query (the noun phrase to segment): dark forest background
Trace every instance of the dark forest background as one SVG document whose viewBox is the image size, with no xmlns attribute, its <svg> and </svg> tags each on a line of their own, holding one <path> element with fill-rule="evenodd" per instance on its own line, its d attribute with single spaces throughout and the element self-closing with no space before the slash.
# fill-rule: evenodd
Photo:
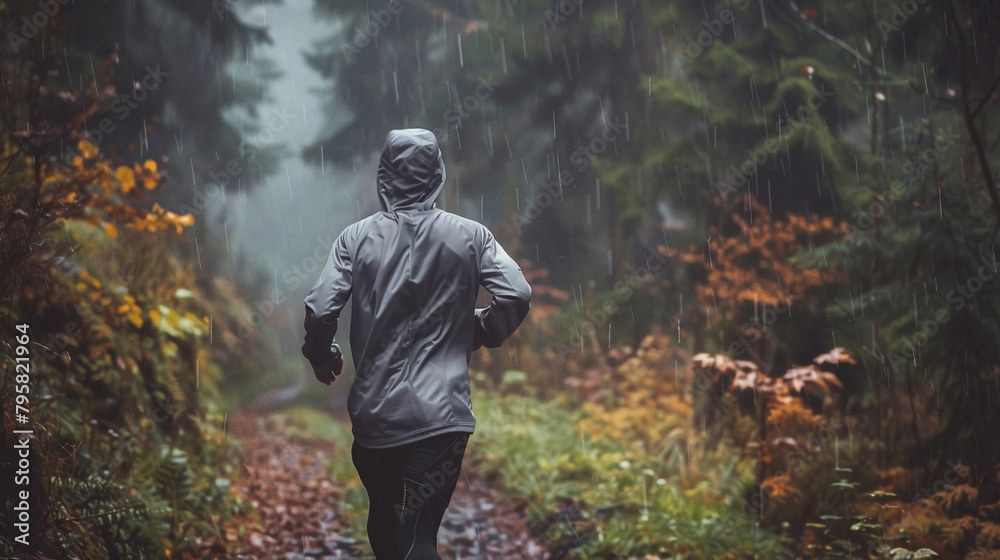
<svg viewBox="0 0 1000 560">
<path fill-rule="evenodd" d="M 36 558 L 195 558 L 229 521 L 254 509 L 229 488 L 239 473 L 240 444 L 225 431 L 228 415 L 300 407 L 339 423 L 347 382 L 328 394 L 301 372 L 301 299 L 319 273 L 313 249 L 322 227 L 276 211 L 269 219 L 300 231 L 307 241 L 285 251 L 281 271 L 254 267 L 252 249 L 232 250 L 227 225 L 236 201 L 266 187 L 292 158 L 357 178 L 356 201 L 331 211 L 325 228 L 377 210 L 373 165 L 389 129 L 421 126 L 437 133 L 449 172 L 439 207 L 485 222 L 521 265 L 533 288 L 532 310 L 524 326 L 500 349 L 475 354 L 472 366 L 481 446 L 476 467 L 522 509 L 526 520 L 554 557 L 773 558 L 1000 558 L 1000 287 L 995 247 L 1000 229 L 999 171 L 1000 7 L 988 0 L 734 0 L 693 2 L 638 0 L 315 0 L 312 16 L 329 24 L 329 36 L 297 47 L 323 86 L 301 94 L 319 96 L 323 132 L 299 152 L 271 141 L 283 125 L 265 110 L 282 65 L 267 55 L 268 28 L 250 23 L 251 10 L 282 10 L 282 2 L 159 0 L 92 2 L 1 1 L 3 89 L 0 93 L 0 342 L 3 354 L 3 550 Z M 16 543 L 15 432 L 30 424 L 32 545 Z M 30 356 L 30 376 L 18 378 L 20 356 Z"/>
</svg>

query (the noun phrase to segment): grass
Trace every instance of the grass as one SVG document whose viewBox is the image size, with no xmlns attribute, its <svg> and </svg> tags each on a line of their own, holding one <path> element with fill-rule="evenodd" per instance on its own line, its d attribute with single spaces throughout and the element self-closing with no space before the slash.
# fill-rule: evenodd
<svg viewBox="0 0 1000 560">
<path fill-rule="evenodd" d="M 587 436 L 580 426 L 587 413 L 557 401 L 542 401 L 526 397 L 478 393 L 475 401 L 478 425 L 474 451 L 485 473 L 511 498 L 528 502 L 527 518 L 552 551 L 566 552 L 573 558 L 643 557 L 647 555 L 663 558 L 781 558 L 787 556 L 784 540 L 759 528 L 754 518 L 737 515 L 740 494 L 753 484 L 752 466 L 721 454 L 691 457 L 685 470 L 661 456 L 648 454 L 643 446 L 606 437 Z M 672 454 L 682 455 L 684 451 L 676 448 Z"/>
</svg>

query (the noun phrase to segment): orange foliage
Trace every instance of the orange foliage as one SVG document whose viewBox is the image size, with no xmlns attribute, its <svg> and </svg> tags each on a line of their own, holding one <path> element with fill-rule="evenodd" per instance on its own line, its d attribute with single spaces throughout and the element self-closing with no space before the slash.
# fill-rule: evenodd
<svg viewBox="0 0 1000 560">
<path fill-rule="evenodd" d="M 761 485 L 762 491 L 768 494 L 771 498 L 775 498 L 785 502 L 793 502 L 801 498 L 802 495 L 800 491 L 792 485 L 788 475 L 772 476 L 765 479 Z"/>
<path fill-rule="evenodd" d="M 705 306 L 728 301 L 731 305 L 730 320 L 741 303 L 755 303 L 771 306 L 788 305 L 805 294 L 808 290 L 830 282 L 829 278 L 824 279 L 818 269 L 802 269 L 794 267 L 788 260 L 796 253 L 831 240 L 846 233 L 846 224 L 833 222 L 832 218 L 789 214 L 785 221 L 776 219 L 754 199 L 751 199 L 751 218 L 746 218 L 736 213 L 731 218 L 740 231 L 738 236 L 722 237 L 717 227 L 711 227 L 712 236 L 709 240 L 710 255 L 691 253 L 684 256 L 685 261 L 703 265 L 708 271 L 706 283 L 697 287 L 698 298 Z"/>
<path fill-rule="evenodd" d="M 172 226 L 179 234 L 183 227 L 193 225 L 194 219 L 190 214 L 182 216 L 169 212 L 155 203 L 151 212 L 134 205 L 143 199 L 143 191 L 158 188 L 163 178 L 155 161 L 149 160 L 131 167 L 123 166 L 113 169 L 110 163 L 101 157 L 97 147 L 87 140 L 81 140 L 78 145 L 79 155 L 72 158 L 71 165 L 57 165 L 45 166 L 40 195 L 41 200 L 58 200 L 64 209 L 58 216 L 64 219 L 77 220 L 100 227 L 112 238 L 118 237 L 118 223 L 137 230 L 158 231 Z"/>
</svg>

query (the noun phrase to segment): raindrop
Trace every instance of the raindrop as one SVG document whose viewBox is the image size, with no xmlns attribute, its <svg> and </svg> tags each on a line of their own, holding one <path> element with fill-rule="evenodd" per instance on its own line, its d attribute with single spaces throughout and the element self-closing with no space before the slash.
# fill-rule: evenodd
<svg viewBox="0 0 1000 560">
<path fill-rule="evenodd" d="M 502 36 L 500 39 L 501 54 L 502 66 L 503 75 L 508 73 L 504 39 Z"/>
<path fill-rule="evenodd" d="M 398 81 L 398 74 L 395 70 L 393 73 L 393 79 L 395 96 L 396 106 L 399 106 L 400 102 L 399 86 Z"/>
<path fill-rule="evenodd" d="M 199 270 L 202 270 L 202 263 L 200 253 L 200 247 L 197 238 L 196 234 L 194 237 L 195 238 L 196 252 L 199 266 Z"/>
<path fill-rule="evenodd" d="M 675 169 L 678 187 L 678 191 L 680 196 L 681 196 L 682 200 L 686 200 L 683 192 L 682 187 L 681 179 L 679 173 L 679 165 L 675 165 Z"/>
<path fill-rule="evenodd" d="M 92 51 L 88 50 L 88 54 L 92 71 L 92 73 L 94 81 L 95 91 L 97 88 L 96 72 L 95 70 L 93 60 Z"/>
</svg>

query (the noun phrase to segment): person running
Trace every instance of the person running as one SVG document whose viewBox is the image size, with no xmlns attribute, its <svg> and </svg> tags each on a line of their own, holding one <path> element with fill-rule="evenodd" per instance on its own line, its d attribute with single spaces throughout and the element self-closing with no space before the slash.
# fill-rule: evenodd
<svg viewBox="0 0 1000 560">
<path fill-rule="evenodd" d="M 531 290 L 521 271 L 484 225 L 437 208 L 435 204 L 445 182 L 445 167 L 436 136 L 421 128 L 389 131 L 377 170 L 377 189 L 383 210 L 347 227 L 335 241 L 325 268 L 305 300 L 305 340 L 302 349 L 318 380 L 328 385 L 342 372 L 344 362 L 335 339 L 340 313 L 351 298 L 350 344 L 356 373 L 347 398 L 353 433 L 352 459 L 370 499 L 367 533 L 377 560 L 440 559 L 436 550 L 438 529 L 456 486 L 468 439 L 475 429 L 468 369 L 471 353 L 481 347 L 498 347 L 513 333 L 529 312 Z M 475 308 L 480 285 L 493 296 L 488 308 Z"/>
</svg>

